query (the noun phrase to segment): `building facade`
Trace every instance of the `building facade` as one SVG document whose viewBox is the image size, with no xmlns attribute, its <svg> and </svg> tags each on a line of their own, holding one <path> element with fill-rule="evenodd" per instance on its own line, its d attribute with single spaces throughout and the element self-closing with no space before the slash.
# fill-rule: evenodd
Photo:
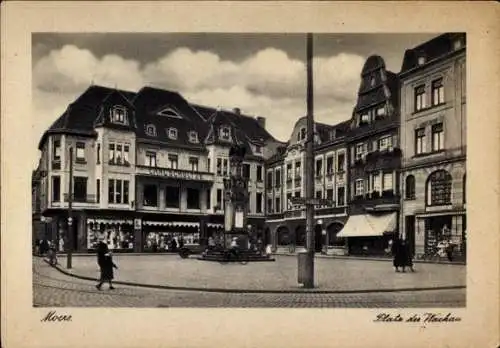
<svg viewBox="0 0 500 348">
<path fill-rule="evenodd" d="M 401 186 L 402 193 L 400 226 L 403 234 L 413 247 L 417 257 L 432 252 L 438 242 L 444 239 L 451 240 L 456 246 L 455 251 L 459 257 L 465 257 L 466 233 L 466 46 L 465 34 L 454 34 L 448 33 L 440 36 L 406 51 L 400 75 L 401 83 L 401 141 L 403 149 L 403 162 Z"/>
<path fill-rule="evenodd" d="M 295 252 L 305 247 L 306 231 L 305 207 L 302 203 L 294 204 L 294 198 L 305 198 L 305 141 L 307 137 L 306 124 L 308 120 L 304 117 L 296 122 L 287 145 L 279 149 L 276 155 L 270 158 L 266 163 L 266 200 L 267 216 L 266 225 L 271 237 L 271 243 L 274 249 L 283 252 Z M 348 124 L 346 122 L 333 126 L 315 123 L 314 151 L 315 161 L 314 176 L 315 198 L 324 200 L 324 204 L 315 206 L 315 248 L 316 252 L 335 253 L 338 245 L 336 233 L 343 228 L 347 215 L 347 155 L 345 139 Z"/>
<path fill-rule="evenodd" d="M 146 87 L 135 93 L 95 86 L 91 86 L 69 106 L 62 116 L 44 133 L 39 144 L 41 155 L 39 168 L 34 172 L 32 190 L 36 207 L 34 211 L 37 238 L 46 238 L 56 241 L 63 240 L 64 248 L 68 248 L 69 233 L 73 234 L 72 250 L 81 251 L 93 250 L 99 238 L 105 238 L 112 249 L 119 251 L 134 251 L 163 250 L 172 237 L 187 244 L 203 243 L 209 236 L 223 230 L 224 180 L 229 174 L 229 149 L 234 144 L 245 145 L 247 152 L 245 166 L 250 182 L 250 201 L 249 222 L 254 232 L 262 234 L 264 229 L 264 162 L 280 143 L 265 130 L 265 119 L 245 116 L 238 110 L 226 111 L 190 104 L 178 93 Z M 67 224 L 70 174 L 70 148 L 73 153 L 72 200 L 73 225 L 70 229 Z"/>
</svg>

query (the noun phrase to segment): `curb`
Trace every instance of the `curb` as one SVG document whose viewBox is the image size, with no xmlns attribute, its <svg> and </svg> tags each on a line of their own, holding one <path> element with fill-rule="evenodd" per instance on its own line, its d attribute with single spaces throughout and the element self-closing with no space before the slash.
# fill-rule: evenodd
<svg viewBox="0 0 500 348">
<path fill-rule="evenodd" d="M 376 289 L 354 290 L 312 290 L 304 289 L 272 290 L 245 289 L 209 288 L 187 287 L 160 285 L 136 283 L 124 281 L 113 281 L 113 283 L 122 285 L 157 289 L 183 291 L 205 292 L 216 293 L 234 293 L 257 294 L 339 294 L 349 294 L 372 293 L 382 293 L 405 292 L 422 291 L 445 290 L 465 289 L 467 286 L 454 286 L 432 287 L 410 288 L 388 289 Z M 55 266 L 51 266 L 61 273 L 71 277 L 83 280 L 98 281 L 98 279 L 90 277 L 78 275 L 64 270 L 57 265 Z M 49 264 L 47 260 L 42 260 L 48 264 Z"/>
</svg>

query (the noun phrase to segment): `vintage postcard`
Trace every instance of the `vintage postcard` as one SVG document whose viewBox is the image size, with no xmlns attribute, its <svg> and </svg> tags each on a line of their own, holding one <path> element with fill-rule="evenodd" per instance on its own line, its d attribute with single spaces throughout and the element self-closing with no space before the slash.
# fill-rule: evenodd
<svg viewBox="0 0 500 348">
<path fill-rule="evenodd" d="M 361 3 L 241 2 L 64 3 L 28 2 L 5 4 L 2 9 L 2 306 L 3 343 L 7 347 L 95 346 L 100 347 L 158 346 L 163 347 L 334 347 L 425 346 L 498 346 L 498 130 L 498 37 L 498 9 L 489 4 L 430 3 L 426 5 Z"/>
</svg>

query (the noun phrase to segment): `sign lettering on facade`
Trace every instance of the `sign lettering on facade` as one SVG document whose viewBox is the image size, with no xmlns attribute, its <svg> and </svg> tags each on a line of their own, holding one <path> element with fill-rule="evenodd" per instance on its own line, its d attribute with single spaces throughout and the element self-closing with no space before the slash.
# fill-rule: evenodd
<svg viewBox="0 0 500 348">
<path fill-rule="evenodd" d="M 209 176 L 203 173 L 195 172 L 165 168 L 149 167 L 151 168 L 143 168 L 142 172 L 154 176 L 160 176 L 170 178 L 185 180 L 205 180 L 207 181 L 212 179 Z"/>
</svg>

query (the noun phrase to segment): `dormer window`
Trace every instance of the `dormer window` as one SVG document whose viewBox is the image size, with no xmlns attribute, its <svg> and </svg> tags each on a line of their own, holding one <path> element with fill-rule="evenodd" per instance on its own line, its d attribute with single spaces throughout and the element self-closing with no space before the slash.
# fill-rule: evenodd
<svg viewBox="0 0 500 348">
<path fill-rule="evenodd" d="M 230 140 L 230 128 L 226 126 L 222 127 L 221 126 L 220 133 L 220 138 L 224 140 Z"/>
<path fill-rule="evenodd" d="M 254 148 L 254 152 L 258 154 L 261 154 L 262 152 L 262 147 L 258 145 L 255 145 Z"/>
<path fill-rule="evenodd" d="M 162 110 L 157 113 L 160 116 L 164 116 L 168 117 L 181 119 L 182 118 L 177 111 L 176 111 L 172 108 L 169 107 Z"/>
<path fill-rule="evenodd" d="M 360 116 L 360 120 L 359 125 L 361 126 L 369 124 L 370 120 L 370 117 L 368 113 L 364 113 L 366 114 L 361 114 Z"/>
<path fill-rule="evenodd" d="M 198 137 L 198 133 L 195 131 L 190 131 L 188 134 L 188 138 L 190 143 L 197 143 L 199 142 Z"/>
<path fill-rule="evenodd" d="M 377 108 L 376 113 L 377 118 L 381 118 L 385 116 L 386 112 L 386 111 L 384 106 L 382 106 Z"/>
<path fill-rule="evenodd" d="M 156 129 L 155 125 L 151 124 L 147 124 L 145 128 L 145 131 L 148 136 L 156 136 Z"/>
<path fill-rule="evenodd" d="M 305 140 L 306 136 L 306 128 L 304 127 L 302 127 L 299 132 L 298 135 L 298 141 L 302 141 Z"/>
<path fill-rule="evenodd" d="M 122 124 L 128 124 L 127 111 L 126 107 L 121 106 L 117 105 L 119 106 L 114 106 L 111 110 L 111 120 L 113 123 Z"/>
<path fill-rule="evenodd" d="M 334 130 L 336 129 L 332 130 L 329 132 L 330 138 L 330 140 L 334 140 L 336 137 L 336 130 Z"/>
<path fill-rule="evenodd" d="M 458 39 L 454 41 L 454 50 L 457 50 L 461 48 L 462 47 L 462 43 L 460 39 Z"/>
<path fill-rule="evenodd" d="M 426 63 L 426 59 L 425 56 L 422 55 L 418 57 L 418 65 L 422 65 Z"/>
<path fill-rule="evenodd" d="M 176 140 L 178 136 L 178 130 L 175 128 L 168 128 L 167 130 L 167 134 L 169 139 Z"/>
</svg>

